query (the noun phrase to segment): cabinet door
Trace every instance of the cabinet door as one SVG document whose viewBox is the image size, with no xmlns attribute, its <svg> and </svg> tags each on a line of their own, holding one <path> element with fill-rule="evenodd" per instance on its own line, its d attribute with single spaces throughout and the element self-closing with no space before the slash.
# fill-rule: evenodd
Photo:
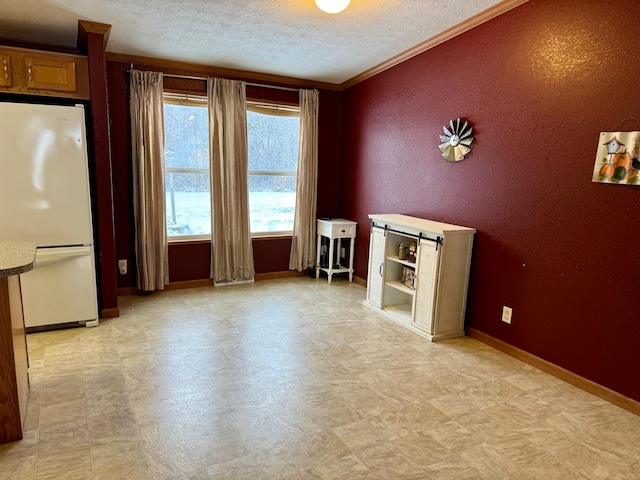
<svg viewBox="0 0 640 480">
<path fill-rule="evenodd" d="M 378 308 L 382 308 L 382 302 L 384 278 L 385 242 L 385 237 L 384 232 L 373 228 L 370 237 L 369 260 L 367 291 L 367 300 Z"/>
<path fill-rule="evenodd" d="M 0 86 L 7 87 L 12 86 L 11 58 L 9 55 L 4 54 L 0 54 Z"/>
<path fill-rule="evenodd" d="M 72 59 L 60 58 L 51 58 L 43 56 L 26 56 L 24 59 L 27 70 L 27 88 L 37 90 L 45 90 L 67 92 L 76 92 L 76 72 L 75 63 Z"/>
<path fill-rule="evenodd" d="M 432 335 L 435 333 L 435 310 L 437 291 L 437 281 L 439 262 L 439 256 L 440 252 L 436 243 L 424 240 L 422 240 L 419 246 L 416 276 L 416 283 L 414 305 L 414 326 Z"/>
</svg>

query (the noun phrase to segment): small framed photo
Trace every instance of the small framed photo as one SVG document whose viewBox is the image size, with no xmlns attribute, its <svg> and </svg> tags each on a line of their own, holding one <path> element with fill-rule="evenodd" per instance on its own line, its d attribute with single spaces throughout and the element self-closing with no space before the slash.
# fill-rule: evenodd
<svg viewBox="0 0 640 480">
<path fill-rule="evenodd" d="M 401 281 L 403 285 L 411 289 L 415 289 L 415 273 L 414 269 L 407 267 L 403 267 L 402 270 Z"/>
</svg>

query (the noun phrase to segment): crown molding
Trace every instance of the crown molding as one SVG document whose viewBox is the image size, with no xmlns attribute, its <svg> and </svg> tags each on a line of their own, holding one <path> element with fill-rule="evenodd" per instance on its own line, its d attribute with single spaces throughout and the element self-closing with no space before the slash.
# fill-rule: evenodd
<svg viewBox="0 0 640 480">
<path fill-rule="evenodd" d="M 497 4 L 432 37 L 401 53 L 363 72 L 340 84 L 340 90 L 344 90 L 353 86 L 426 51 L 496 17 L 529 1 L 530 0 L 505 0 Z"/>
</svg>

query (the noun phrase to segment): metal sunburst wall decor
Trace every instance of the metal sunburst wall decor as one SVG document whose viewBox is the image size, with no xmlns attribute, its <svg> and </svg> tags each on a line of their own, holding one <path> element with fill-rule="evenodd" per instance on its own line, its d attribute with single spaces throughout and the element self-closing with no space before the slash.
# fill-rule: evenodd
<svg viewBox="0 0 640 480">
<path fill-rule="evenodd" d="M 443 125 L 444 135 L 439 135 L 440 139 L 442 143 L 438 147 L 441 152 L 441 156 L 449 162 L 457 162 L 463 160 L 468 153 L 472 151 L 472 144 L 474 140 L 473 128 L 469 125 L 467 121 L 462 122 L 459 117 L 456 121 L 450 120 L 449 127 Z"/>
</svg>

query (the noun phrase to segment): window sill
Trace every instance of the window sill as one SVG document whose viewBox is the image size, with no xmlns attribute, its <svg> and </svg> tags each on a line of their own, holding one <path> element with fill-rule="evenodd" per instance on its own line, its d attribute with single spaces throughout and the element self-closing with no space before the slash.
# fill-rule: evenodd
<svg viewBox="0 0 640 480">
<path fill-rule="evenodd" d="M 210 237 L 169 237 L 168 240 L 168 245 L 194 244 L 210 244 L 211 242 Z"/>
<path fill-rule="evenodd" d="M 194 244 L 211 244 L 211 237 L 193 237 L 172 237 L 168 238 L 169 245 Z M 292 232 L 269 232 L 265 233 L 260 233 L 252 234 L 252 240 L 272 240 L 290 238 L 292 237 Z"/>
<path fill-rule="evenodd" d="M 258 233 L 252 234 L 252 239 L 262 240 L 265 239 L 292 238 L 292 232 L 265 232 L 263 233 Z"/>
</svg>

